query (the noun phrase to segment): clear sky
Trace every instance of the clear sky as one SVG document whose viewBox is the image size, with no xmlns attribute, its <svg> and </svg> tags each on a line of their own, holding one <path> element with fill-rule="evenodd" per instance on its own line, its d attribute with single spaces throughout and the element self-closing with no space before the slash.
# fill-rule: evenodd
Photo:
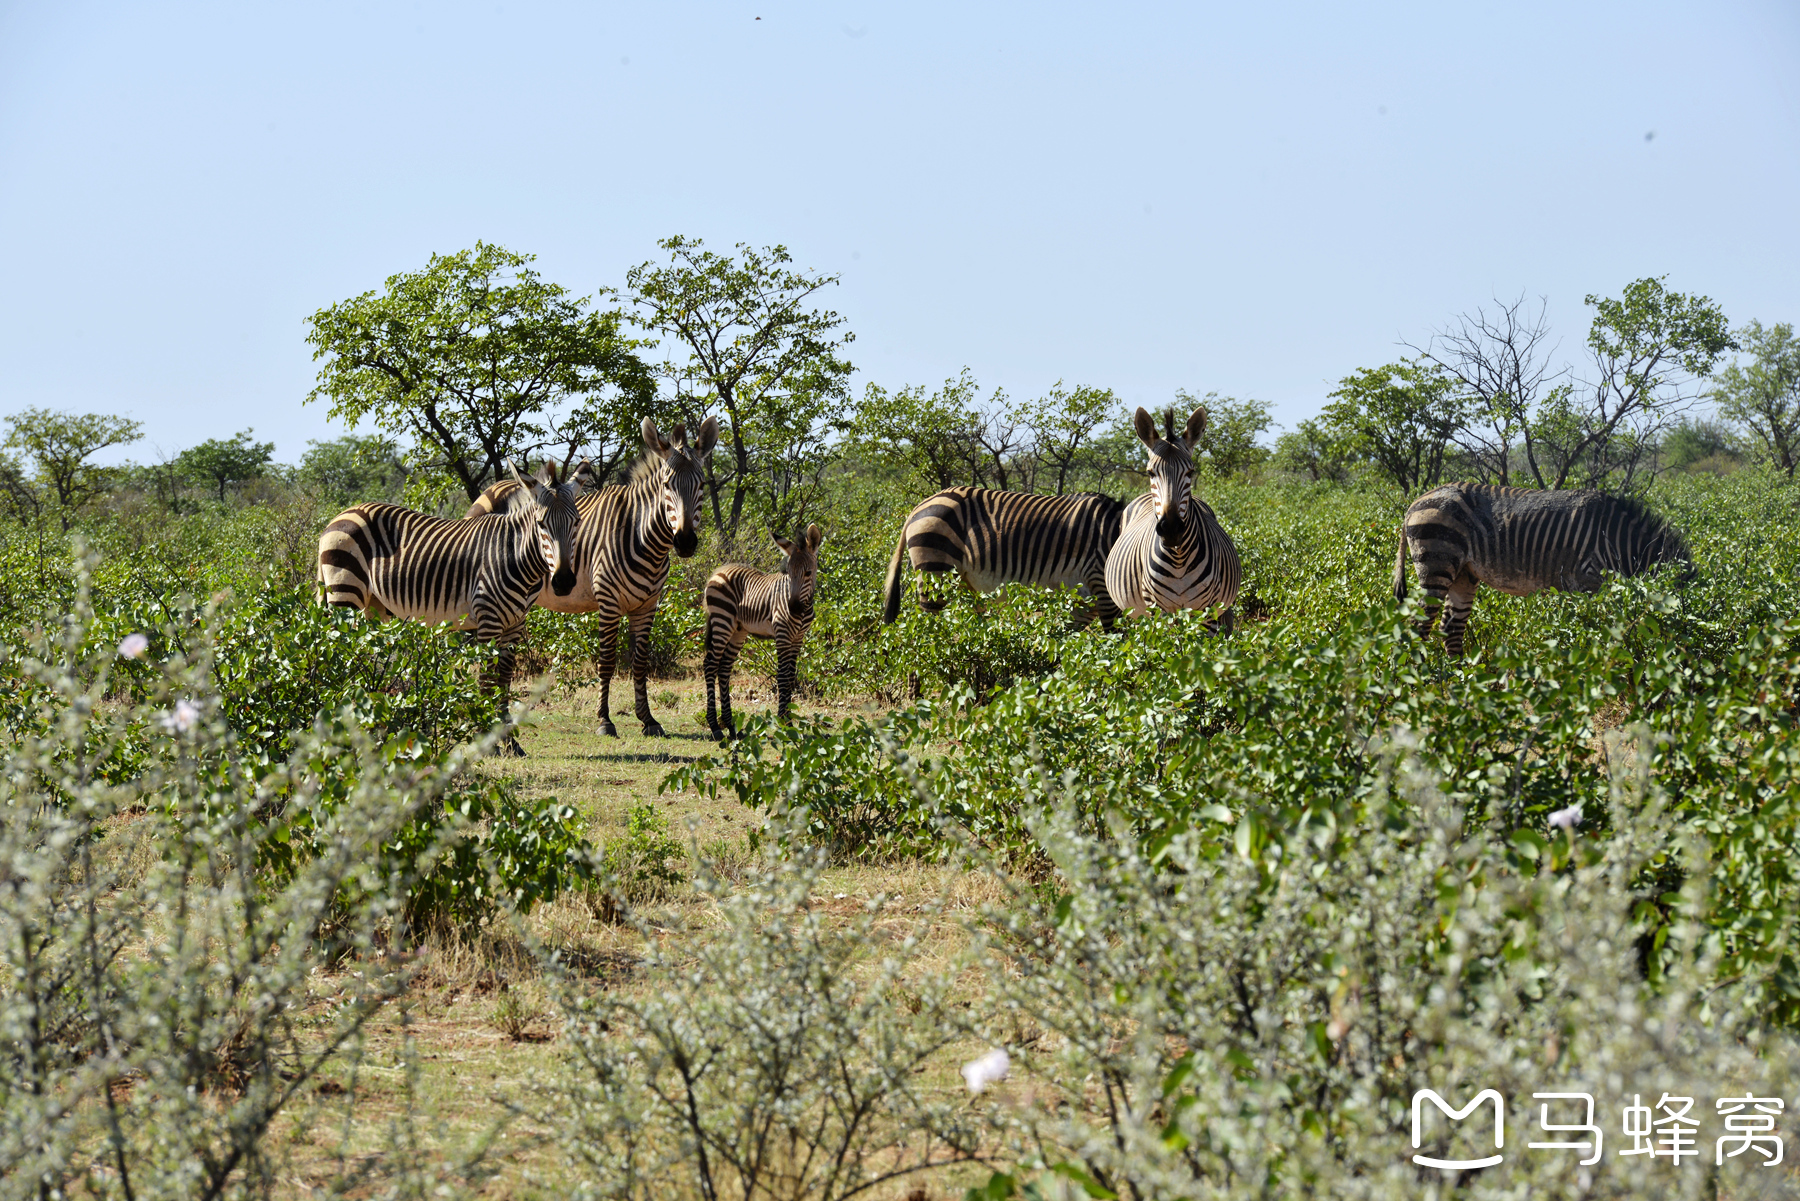
<svg viewBox="0 0 1800 1201">
<path fill-rule="evenodd" d="M 128 413 L 146 423 L 140 461 L 249 426 L 295 462 L 309 439 L 336 436 L 322 405 L 301 405 L 316 370 L 303 337 L 308 314 L 481 238 L 536 255 L 543 275 L 583 293 L 614 286 L 668 234 L 788 246 L 800 266 L 843 275 L 825 297 L 856 333 L 857 384 L 937 383 L 967 365 L 984 386 L 1032 397 L 1057 381 L 1112 387 L 1131 403 L 1164 404 L 1178 387 L 1267 399 L 1285 425 L 1316 412 L 1333 382 L 1493 296 L 1544 295 L 1568 356 L 1588 326 L 1583 296 L 1663 273 L 1673 289 L 1711 295 L 1733 320 L 1800 321 L 1800 6 L 1794 0 L 1598 3 L 1056 5 L 681 3 L 117 4 L 59 0 L 0 8 L 0 415 L 28 406 Z"/>
</svg>

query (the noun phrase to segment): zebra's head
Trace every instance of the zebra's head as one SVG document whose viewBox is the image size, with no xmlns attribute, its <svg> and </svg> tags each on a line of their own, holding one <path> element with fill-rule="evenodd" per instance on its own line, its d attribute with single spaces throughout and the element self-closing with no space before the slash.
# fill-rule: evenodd
<svg viewBox="0 0 1800 1201">
<path fill-rule="evenodd" d="M 1174 429 L 1173 408 L 1166 413 L 1164 432 L 1159 436 L 1153 416 L 1140 406 L 1134 414 L 1134 430 L 1150 452 L 1146 470 L 1150 482 L 1159 533 L 1166 537 L 1176 537 L 1185 526 L 1190 502 L 1194 466 L 1191 450 L 1200 438 L 1206 423 L 1205 409 L 1197 409 L 1192 413 L 1182 434 L 1178 437 Z"/>
<path fill-rule="evenodd" d="M 693 556 L 697 548 L 702 486 L 705 467 L 717 441 L 718 427 L 716 419 L 709 416 L 700 426 L 696 440 L 691 447 L 687 444 L 684 424 L 677 421 L 670 438 L 664 439 L 653 418 L 645 417 L 642 430 L 647 450 L 661 458 L 666 469 L 662 474 L 662 502 L 677 554 L 683 558 Z"/>
<path fill-rule="evenodd" d="M 778 534 L 772 536 L 786 557 L 783 570 L 790 583 L 790 610 L 798 614 L 810 612 L 816 580 L 817 566 L 817 549 L 823 538 L 822 528 L 816 524 L 810 524 L 792 542 Z"/>
<path fill-rule="evenodd" d="M 555 464 L 547 459 L 538 473 L 527 480 L 509 460 L 507 467 L 528 496 L 531 519 L 547 568 L 551 571 L 550 585 L 556 596 L 566 596 L 573 590 L 577 579 L 574 568 L 575 534 L 580 521 L 576 500 L 579 489 L 593 487 L 597 477 L 585 459 L 571 472 L 567 481 L 559 483 Z"/>
</svg>

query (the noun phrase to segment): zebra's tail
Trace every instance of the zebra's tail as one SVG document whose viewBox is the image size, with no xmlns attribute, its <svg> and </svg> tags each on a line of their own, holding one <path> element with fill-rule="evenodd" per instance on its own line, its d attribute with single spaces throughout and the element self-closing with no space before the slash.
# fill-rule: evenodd
<svg viewBox="0 0 1800 1201">
<path fill-rule="evenodd" d="M 897 619 L 901 603 L 902 587 L 902 572 L 904 565 L 907 546 L 906 532 L 904 524 L 897 545 L 890 562 L 885 585 L 885 603 L 883 615 L 883 624 L 891 624 Z"/>
<path fill-rule="evenodd" d="M 1407 596 L 1406 564 L 1408 544 L 1403 526 L 1399 538 L 1393 582 L 1393 592 L 1397 602 L 1404 602 Z"/>
</svg>

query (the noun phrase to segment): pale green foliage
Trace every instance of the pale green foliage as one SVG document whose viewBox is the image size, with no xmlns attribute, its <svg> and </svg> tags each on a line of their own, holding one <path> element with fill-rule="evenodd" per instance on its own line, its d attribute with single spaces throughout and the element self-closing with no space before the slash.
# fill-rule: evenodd
<svg viewBox="0 0 1800 1201">
<path fill-rule="evenodd" d="M 1791 324 L 1777 323 L 1766 329 L 1754 319 L 1737 332 L 1751 359 L 1746 363 L 1732 363 L 1718 373 L 1712 395 L 1723 417 L 1746 428 L 1760 453 L 1792 479 L 1800 462 L 1800 343 Z"/>
<path fill-rule="evenodd" d="M 354 425 L 366 417 L 385 433 L 410 437 L 422 457 L 454 478 L 471 502 L 488 482 L 503 475 L 505 458 L 553 446 L 564 459 L 586 454 L 603 473 L 639 444 L 638 423 L 646 413 L 653 383 L 635 353 L 641 344 L 621 335 L 618 310 L 596 310 L 593 298 L 571 298 L 564 287 L 545 282 L 528 266 L 534 258 L 479 241 L 474 249 L 432 257 L 424 270 L 391 276 L 381 294 L 371 291 L 321 310 L 308 319 L 314 358 L 326 360 L 306 401 L 329 400 L 330 416 Z"/>
<path fill-rule="evenodd" d="M 634 903 L 660 898 L 683 881 L 686 858 L 684 847 L 671 833 L 667 819 L 653 804 L 632 806 L 628 814 L 626 836 L 605 842 L 599 867 L 600 882 L 619 901 Z"/>
<path fill-rule="evenodd" d="M 1791 1095 L 1800 1078 L 1793 1040 L 1758 1029 L 1751 999 L 1711 982 L 1712 962 L 1698 925 L 1682 924 L 1680 967 L 1655 994 L 1638 975 L 1632 880 L 1668 833 L 1654 790 L 1635 767 L 1630 738 L 1616 739 L 1611 804 L 1617 836 L 1601 848 L 1574 834 L 1548 850 L 1542 872 L 1496 870 L 1490 832 L 1471 827 L 1411 760 L 1404 730 L 1387 746 L 1386 790 L 1368 824 L 1294 843 L 1276 860 L 1240 842 L 1240 854 L 1220 861 L 1198 841 L 1179 835 L 1146 857 L 1129 838 L 1097 839 L 1055 814 L 1033 824 L 1056 869 L 1056 898 L 1010 884 L 1007 904 L 997 908 L 987 976 L 998 993 L 974 1021 L 995 1044 L 1009 1044 L 1022 1081 L 1007 1094 L 1016 1169 L 988 1195 L 1005 1195 L 1033 1176 L 1042 1196 L 1414 1198 L 1451 1177 L 1410 1164 L 1409 1102 L 1416 1089 L 1433 1088 L 1458 1105 L 1484 1087 L 1500 1090 L 1508 1103 L 1505 1164 L 1461 1182 L 1470 1198 L 1712 1196 L 1718 1179 L 1733 1197 L 1778 1196 L 1790 1179 L 1746 1156 L 1713 1170 L 1714 1097 Z M 1704 1158 L 1683 1171 L 1617 1154 L 1622 1109 L 1634 1095 L 1666 1092 L 1696 1098 Z M 1571 1152 L 1531 1152 L 1524 1143 L 1574 1137 L 1542 1133 L 1532 1092 L 1589 1092 L 1606 1139 L 1604 1160 L 1584 1173 Z M 1442 1121 L 1427 1126 L 1423 1154 L 1451 1154 Z M 1707 878 L 1691 876 L 1678 904 L 1697 913 Z"/>
<path fill-rule="evenodd" d="M 396 444 L 389 438 L 378 435 L 348 435 L 324 441 L 311 440 L 295 475 L 299 482 L 317 489 L 322 497 L 336 504 L 395 499 L 409 478 L 409 472 Z"/>
<path fill-rule="evenodd" d="M 976 1145 L 982 1123 L 920 1073 L 959 1036 L 947 1019 L 951 973 L 920 980 L 910 969 L 921 950 L 909 921 L 884 914 L 876 897 L 849 919 L 820 912 L 814 892 L 824 860 L 819 853 L 799 849 L 791 858 L 761 862 L 737 890 L 704 872 L 697 885 L 714 906 L 708 929 L 696 942 L 672 943 L 642 922 L 645 987 L 594 991 L 570 979 L 558 993 L 566 1014 L 567 1070 L 551 1089 L 527 1103 L 535 1117 L 553 1129 L 586 1196 L 620 1198 L 843 1198 L 929 1166 L 966 1160 Z"/>
<path fill-rule="evenodd" d="M 379 849 L 442 797 L 465 758 L 493 740 L 438 763 L 409 764 L 386 755 L 352 719 L 318 725 L 254 780 L 234 754 L 203 642 L 164 661 L 131 664 L 149 676 L 142 704 L 107 702 L 126 667 L 112 646 L 94 647 L 85 574 L 71 614 L 23 657 L 1 662 L 15 689 L 38 698 L 28 714 L 14 713 L 0 786 L 0 954 L 8 982 L 0 997 L 0 1198 L 63 1196 L 80 1182 L 93 1196 L 205 1198 L 270 1195 L 283 1165 L 269 1127 L 329 1066 L 356 1061 L 363 1024 L 406 985 L 406 968 L 384 936 L 405 896 Z M 258 868 L 284 826 L 267 818 L 273 806 L 318 811 L 314 855 L 277 879 Z M 340 804 L 320 807 L 319 761 L 355 762 Z M 321 969 L 352 955 L 363 970 L 334 980 L 328 1009 L 304 1018 L 301 1011 L 320 1000 Z"/>
</svg>

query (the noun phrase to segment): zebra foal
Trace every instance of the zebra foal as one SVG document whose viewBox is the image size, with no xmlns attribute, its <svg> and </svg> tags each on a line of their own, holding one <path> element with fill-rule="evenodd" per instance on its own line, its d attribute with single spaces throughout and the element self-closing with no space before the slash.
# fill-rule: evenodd
<svg viewBox="0 0 1800 1201">
<path fill-rule="evenodd" d="M 1119 535 L 1125 503 L 1097 493 L 1050 496 L 959 486 L 942 490 L 914 506 L 905 521 L 887 573 L 883 622 L 892 623 L 898 616 L 907 561 L 917 571 L 942 578 L 954 571 L 972 592 L 989 592 L 1010 581 L 1050 587 L 1076 586 L 1085 600 L 1074 617 L 1077 630 L 1098 616 L 1107 630 L 1119 614 L 1105 588 L 1104 569 L 1107 553 Z M 943 609 L 949 598 L 920 596 L 919 606 L 929 613 Z"/>
<path fill-rule="evenodd" d="M 1409 553 L 1428 603 L 1418 632 L 1427 636 L 1447 600 L 1442 629 L 1447 653 L 1461 655 L 1465 628 L 1478 586 L 1485 584 L 1508 595 L 1527 596 L 1546 588 L 1583 592 L 1599 591 L 1605 571 L 1632 577 L 1664 562 L 1685 564 L 1684 580 L 1692 575 L 1692 558 L 1680 534 L 1640 502 L 1586 490 L 1541 491 L 1474 483 L 1440 485 L 1409 505 L 1401 527 L 1393 584 L 1397 602 L 1407 596 L 1406 567 Z"/>
<path fill-rule="evenodd" d="M 567 482 L 559 483 L 553 463 L 547 462 L 528 485 L 509 463 L 521 501 L 509 512 L 486 515 L 474 521 L 449 521 L 384 502 L 356 505 L 333 518 L 320 537 L 317 564 L 321 604 L 430 622 L 451 622 L 498 648 L 496 666 L 482 674 L 482 686 L 497 693 L 502 718 L 506 713 L 517 645 L 522 638 L 526 614 L 541 590 L 566 596 L 576 583 L 573 561 L 577 486 L 592 480 L 591 467 L 583 460 Z M 522 755 L 515 738 L 508 748 Z"/>
<path fill-rule="evenodd" d="M 653 419 L 645 418 L 641 427 L 646 453 L 633 467 L 626 484 L 606 486 L 579 498 L 579 523 L 574 538 L 575 583 L 573 589 L 544 588 L 535 600 L 540 606 L 563 613 L 597 613 L 601 622 L 599 732 L 605 736 L 618 735 L 610 714 L 610 688 L 616 665 L 619 621 L 628 619 L 636 713 L 647 737 L 665 734 L 648 706 L 649 633 L 668 577 L 670 551 L 685 558 L 697 550 L 705 465 L 717 442 L 718 424 L 711 416 L 703 422 L 691 446 L 679 421 L 666 439 Z M 506 480 L 491 486 L 470 506 L 465 522 L 526 502 L 520 484 Z"/>
<path fill-rule="evenodd" d="M 821 528 L 814 523 L 793 541 L 774 534 L 774 540 L 787 558 L 780 573 L 769 574 L 743 564 L 727 564 L 716 571 L 705 584 L 704 603 L 707 616 L 704 667 L 707 692 L 707 722 L 714 736 L 736 736 L 731 710 L 730 685 L 732 669 L 748 636 L 775 640 L 778 658 L 778 718 L 786 718 L 795 686 L 797 657 L 812 622 L 818 547 L 823 537 Z M 715 682 L 719 704 L 715 711 Z"/>
<path fill-rule="evenodd" d="M 1147 471 L 1151 490 L 1131 502 L 1123 516 L 1124 525 L 1105 562 L 1105 585 L 1114 606 L 1125 614 L 1186 609 L 1223 609 L 1220 619 L 1229 629 L 1233 604 L 1241 582 L 1241 564 L 1236 548 L 1208 505 L 1192 494 L 1194 466 L 1191 450 L 1205 429 L 1205 409 L 1194 410 L 1181 436 L 1175 433 L 1173 409 L 1165 415 L 1165 432 L 1159 437 L 1152 416 L 1140 406 L 1134 414 L 1134 430 L 1149 452 Z"/>
</svg>

